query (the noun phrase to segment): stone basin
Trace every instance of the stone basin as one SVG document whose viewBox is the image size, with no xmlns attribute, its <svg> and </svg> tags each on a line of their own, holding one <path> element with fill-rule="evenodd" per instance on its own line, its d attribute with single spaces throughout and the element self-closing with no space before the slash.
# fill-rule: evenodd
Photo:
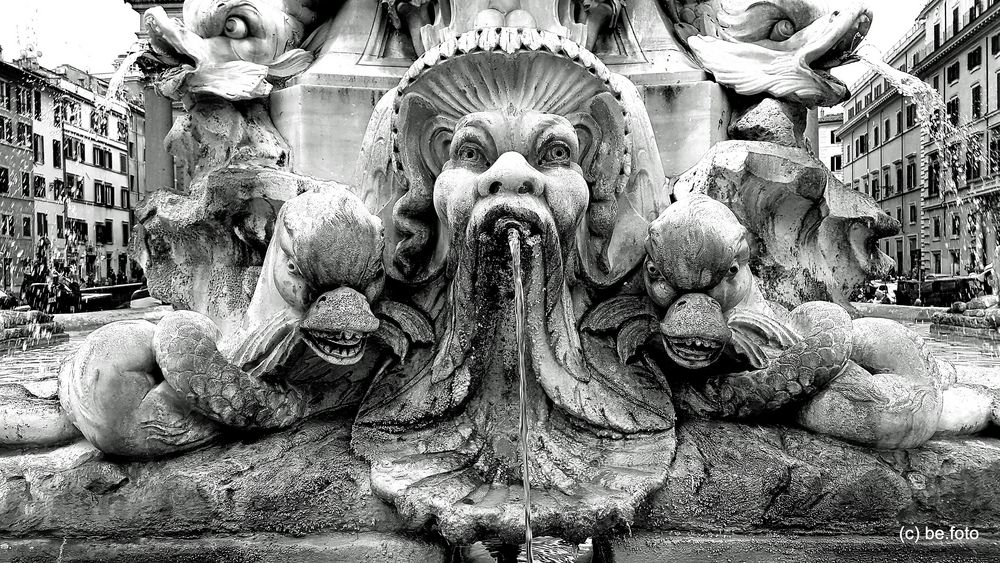
<svg viewBox="0 0 1000 563">
<path fill-rule="evenodd" d="M 433 530 L 407 530 L 390 506 L 372 495 L 367 464 L 349 452 L 349 419 L 309 421 L 294 429 L 154 462 L 124 463 L 107 457 L 85 442 L 44 450 L 11 451 L 0 457 L 0 532 L 10 553 L 24 561 L 49 560 L 63 548 L 65 560 L 165 561 L 181 554 L 190 561 L 444 561 L 445 548 L 437 543 Z M 784 426 L 767 427 L 690 420 L 679 425 L 677 452 L 666 484 L 648 503 L 614 546 L 617 561 L 652 561 L 650 553 L 705 557 L 705 553 L 738 554 L 744 549 L 766 553 L 798 554 L 844 552 L 850 560 L 868 560 L 877 551 L 869 546 L 896 540 L 901 525 L 978 530 L 984 540 L 1000 526 L 1000 440 L 990 437 L 956 440 L 935 440 L 918 449 L 886 452 L 868 450 Z M 778 543 L 743 536 L 781 532 Z M 985 542 L 977 547 L 1000 555 L 1000 544 Z M 830 533 L 861 538 L 830 543 Z M 929 558 L 943 547 L 917 547 Z M 798 535 L 809 536 L 802 545 L 790 539 Z M 740 534 L 719 541 L 717 534 Z"/>
</svg>

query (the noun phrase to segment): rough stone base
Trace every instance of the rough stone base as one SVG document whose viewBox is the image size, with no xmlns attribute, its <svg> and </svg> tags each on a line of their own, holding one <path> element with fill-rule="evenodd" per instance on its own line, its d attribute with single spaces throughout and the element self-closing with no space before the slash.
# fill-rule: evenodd
<svg viewBox="0 0 1000 563">
<path fill-rule="evenodd" d="M 20 556 L 29 557 L 36 549 L 50 556 L 66 536 L 73 561 L 83 561 L 98 546 L 107 546 L 107 555 L 89 560 L 162 561 L 145 557 L 143 545 L 181 554 L 181 561 L 310 561 L 309 557 L 366 561 L 338 555 L 381 542 L 402 542 L 400 551 L 425 549 L 409 539 L 421 531 L 405 530 L 394 510 L 371 494 L 368 465 L 349 452 L 350 419 L 316 420 L 284 432 L 215 446 L 170 459 L 143 463 L 122 463 L 106 457 L 84 442 L 53 449 L 0 452 L 0 544 L 16 545 Z M 896 539 L 901 525 L 929 526 L 937 529 L 974 528 L 984 535 L 1000 532 L 1000 440 L 993 438 L 935 440 L 915 450 L 877 452 L 788 427 L 766 427 L 688 420 L 678 427 L 677 453 L 664 488 L 647 502 L 631 529 L 636 535 L 661 533 L 708 534 L 854 535 Z M 226 551 L 225 558 L 199 558 L 199 546 Z M 101 543 L 133 541 L 137 538 L 170 538 L 136 543 Z M 265 546 L 270 557 L 255 558 Z M 620 545 L 636 546 L 634 539 Z"/>
<path fill-rule="evenodd" d="M 0 541 L 0 561 L 14 561 L 26 563 L 77 562 L 132 563 L 334 563 L 399 563 L 422 562 L 432 563 L 445 561 L 445 549 L 426 542 L 395 535 L 364 533 L 360 534 L 337 534 L 299 538 L 270 535 L 262 535 L 239 538 L 206 537 L 195 539 L 150 539 L 126 543 L 75 539 L 57 540 L 24 540 Z"/>
<path fill-rule="evenodd" d="M 652 531 L 677 531 L 715 533 L 764 533 L 771 532 L 894 535 L 901 525 L 970 526 L 984 533 L 1000 530 L 1000 441 L 993 438 L 934 440 L 918 449 L 880 452 L 859 447 L 797 429 L 780 427 L 763 427 L 694 420 L 680 425 L 675 460 L 666 486 L 649 501 L 647 512 L 634 527 Z"/>
<path fill-rule="evenodd" d="M 617 541 L 614 546 L 615 563 L 660 563 L 664 561 L 683 561 L 689 563 L 714 563 L 733 561 L 749 563 L 796 563 L 806 561 L 828 561 L 870 563 L 905 563 L 975 561 L 994 562 L 1000 559 L 1000 539 L 981 537 L 977 540 L 953 541 L 901 542 L 898 537 L 870 536 L 824 537 L 786 536 L 698 536 L 654 534 L 643 534 Z"/>
<path fill-rule="evenodd" d="M 947 336 L 952 335 L 956 336 L 971 337 L 994 342 L 1000 342 L 1000 331 L 992 328 L 977 328 L 934 323 L 930 328 L 931 335 L 942 335 Z"/>
</svg>

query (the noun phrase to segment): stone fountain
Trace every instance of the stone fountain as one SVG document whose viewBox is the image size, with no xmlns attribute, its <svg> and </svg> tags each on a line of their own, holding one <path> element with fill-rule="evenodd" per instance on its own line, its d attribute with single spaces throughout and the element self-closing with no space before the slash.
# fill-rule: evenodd
<svg viewBox="0 0 1000 563">
<path fill-rule="evenodd" d="M 132 246 L 156 296 L 177 307 L 160 321 L 115 322 L 96 331 L 62 366 L 57 397 L 20 390 L 1 395 L 0 435 L 9 451 L 0 458 L 0 530 L 16 553 L 109 560 L 240 560 L 248 552 L 263 560 L 444 561 L 477 542 L 517 547 L 528 532 L 577 544 L 593 538 L 599 560 L 642 561 L 676 556 L 684 550 L 661 534 L 763 533 L 870 536 L 873 544 L 894 546 L 901 525 L 970 526 L 985 534 L 1000 528 L 1000 441 L 981 436 L 997 423 L 1000 387 L 994 373 L 969 373 L 931 355 L 920 337 L 890 321 L 859 318 L 846 299 L 852 286 L 891 267 L 876 242 L 900 228 L 871 199 L 840 184 L 813 154 L 807 118 L 811 107 L 842 102 L 848 90 L 827 71 L 849 61 L 870 27 L 871 14 L 861 3 L 765 0 L 349 0 L 338 4 L 306 0 L 186 0 L 182 22 L 154 8 L 145 17 L 158 92 L 185 105 L 166 143 L 193 180 L 182 190 L 159 190 L 142 204 Z"/>
</svg>

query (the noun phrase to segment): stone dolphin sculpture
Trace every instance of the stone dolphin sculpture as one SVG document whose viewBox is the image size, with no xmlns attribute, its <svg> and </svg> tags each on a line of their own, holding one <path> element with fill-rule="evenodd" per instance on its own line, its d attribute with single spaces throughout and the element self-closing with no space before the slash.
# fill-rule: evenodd
<svg viewBox="0 0 1000 563">
<path fill-rule="evenodd" d="M 269 81 L 282 80 L 304 71 L 313 61 L 313 53 L 299 48 L 306 38 L 306 30 L 317 19 L 312 0 L 189 0 L 184 3 L 183 22 L 170 18 L 161 7 L 150 8 L 144 15 L 144 22 L 149 34 L 151 56 L 166 66 L 179 69 L 160 84 L 165 96 L 178 98 L 185 93 L 216 96 L 231 101 L 264 97 L 272 90 Z"/>
<path fill-rule="evenodd" d="M 0 389 L 0 443 L 38 445 L 63 442 L 82 435 L 104 452 L 132 458 L 149 458 L 188 450 L 213 441 L 229 429 L 264 429 L 285 427 L 313 413 L 340 407 L 346 396 L 360 398 L 364 382 L 337 372 L 337 365 L 348 371 L 362 360 L 366 342 L 381 324 L 369 305 L 382 291 L 384 275 L 381 260 L 383 249 L 381 222 L 342 187 L 306 193 L 287 202 L 280 212 L 258 284 L 243 324 L 233 334 L 225 335 L 205 316 L 188 310 L 170 313 L 156 325 L 145 321 L 127 321 L 110 324 L 92 333 L 74 355 L 66 359 L 60 372 L 58 399 L 45 394 Z M 335 370 L 323 369 L 323 364 L 332 364 Z"/>
<path fill-rule="evenodd" d="M 845 100 L 849 94 L 847 87 L 829 73 L 831 69 L 857 60 L 853 54 L 870 29 L 873 14 L 860 0 L 661 0 L 675 27 L 675 32 L 700 64 L 714 75 L 718 82 L 744 95 L 766 94 L 811 106 L 833 106 Z"/>
</svg>

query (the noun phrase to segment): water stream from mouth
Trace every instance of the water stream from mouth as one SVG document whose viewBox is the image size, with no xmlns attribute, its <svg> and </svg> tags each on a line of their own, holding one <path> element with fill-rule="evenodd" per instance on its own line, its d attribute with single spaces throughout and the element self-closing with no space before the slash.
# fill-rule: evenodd
<svg viewBox="0 0 1000 563">
<path fill-rule="evenodd" d="M 526 365 L 525 320 L 526 314 L 521 262 L 521 236 L 517 229 L 510 229 L 507 234 L 511 254 L 512 268 L 512 279 L 515 297 L 515 322 L 517 346 L 519 385 L 519 435 L 522 453 L 522 474 L 525 526 L 525 555 L 527 563 L 533 563 L 532 548 L 531 507 L 528 448 L 528 414 L 527 410 L 528 392 Z"/>
</svg>

